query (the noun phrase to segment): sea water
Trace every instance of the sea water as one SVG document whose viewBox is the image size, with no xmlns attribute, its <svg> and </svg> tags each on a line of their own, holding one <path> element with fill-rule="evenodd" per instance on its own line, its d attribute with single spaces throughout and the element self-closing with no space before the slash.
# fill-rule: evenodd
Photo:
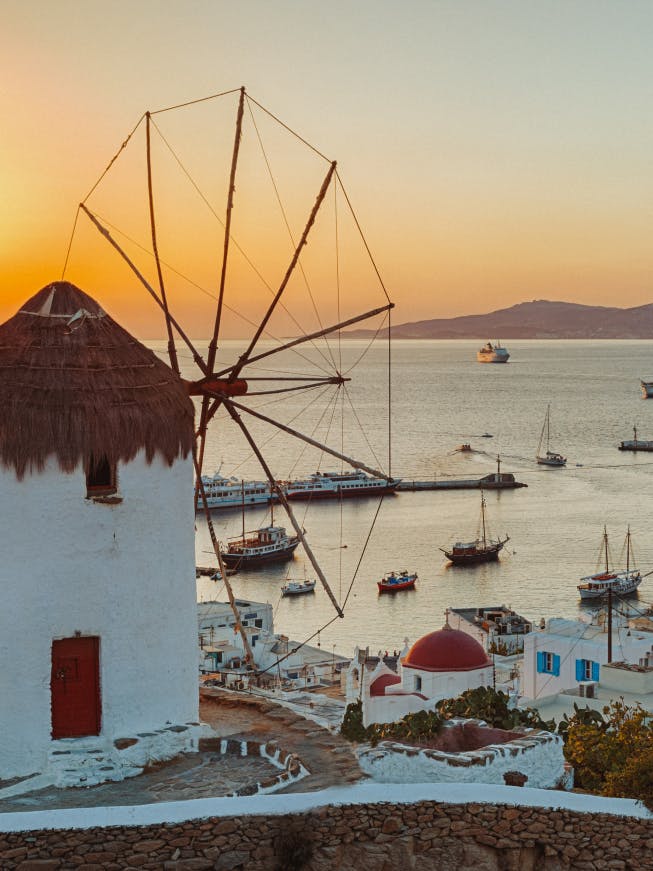
<svg viewBox="0 0 653 871">
<path fill-rule="evenodd" d="M 353 379 L 338 389 L 249 397 L 244 402 L 376 468 L 387 469 L 389 443 L 393 475 L 407 479 L 477 478 L 495 471 L 498 454 L 502 471 L 511 472 L 529 488 L 485 492 L 487 523 L 492 536 L 511 536 L 498 562 L 472 567 L 450 567 L 440 548 L 477 537 L 481 495 L 477 490 L 404 492 L 389 497 L 293 504 L 323 570 L 345 614 L 318 634 L 323 648 L 350 655 L 355 645 L 389 651 L 444 625 L 446 608 L 507 605 L 531 621 L 554 616 L 576 617 L 582 612 L 576 588 L 580 577 L 596 570 L 604 523 L 615 562 L 619 563 L 626 530 L 630 523 L 637 566 L 644 572 L 653 570 L 653 454 L 619 452 L 619 441 L 631 438 L 634 423 L 641 439 L 653 439 L 653 402 L 641 399 L 639 378 L 653 379 L 653 345 L 646 341 L 504 341 L 512 355 L 508 364 L 477 364 L 478 341 L 394 341 L 391 350 L 391 387 L 388 391 L 388 345 L 351 339 L 332 349 L 338 369 Z M 300 546 L 293 561 L 239 574 L 231 579 L 236 597 L 273 603 L 276 629 L 295 640 L 305 640 L 337 615 L 319 583 L 315 595 L 281 599 L 280 588 L 286 578 L 316 577 Z M 318 470 L 341 470 L 341 463 L 242 413 L 277 478 L 298 477 Z M 216 471 L 248 480 L 262 478 L 260 465 L 234 422 L 221 412 L 209 427 L 204 474 Z M 535 457 L 548 403 L 551 407 L 551 448 L 568 457 L 566 469 L 537 467 Z M 320 370 L 288 352 L 279 360 L 268 358 L 255 373 L 260 377 L 291 376 Z M 379 596 L 376 582 L 386 571 L 406 569 L 419 575 L 415 591 Z M 217 535 L 222 540 L 241 532 L 241 512 L 213 512 Z M 206 523 L 197 515 L 197 564 L 214 564 Z M 222 584 L 199 578 L 198 599 L 227 599 Z M 643 611 L 653 599 L 653 575 L 643 581 L 633 605 Z M 270 521 L 269 509 L 250 509 L 245 519 L 248 530 Z M 233 362 L 241 346 L 234 341 L 220 346 L 220 366 Z M 275 382 L 251 382 L 249 390 L 271 390 Z M 279 506 L 273 519 L 292 530 Z M 473 453 L 456 452 L 460 443 L 471 443 Z M 193 375 L 189 359 L 182 359 L 187 376 Z M 313 354 L 311 358 L 328 370 L 325 360 Z"/>
</svg>

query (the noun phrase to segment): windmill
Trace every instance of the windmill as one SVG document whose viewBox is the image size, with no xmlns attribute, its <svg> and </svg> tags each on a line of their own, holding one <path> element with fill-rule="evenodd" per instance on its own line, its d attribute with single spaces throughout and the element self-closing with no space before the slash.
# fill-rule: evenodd
<svg viewBox="0 0 653 871">
<path fill-rule="evenodd" d="M 274 289 L 272 298 L 243 351 L 230 365 L 217 368 L 216 364 L 228 289 L 230 256 L 234 243 L 232 224 L 236 199 L 236 186 L 245 112 L 254 106 L 278 122 L 276 117 L 255 100 L 242 88 L 143 115 L 80 206 L 77 214 L 83 213 L 128 266 L 162 312 L 166 327 L 168 355 L 171 367 L 181 376 L 178 347 L 180 343 L 190 352 L 197 371 L 195 377 L 187 381 L 190 396 L 197 397 L 200 406 L 194 455 L 196 482 L 195 505 L 203 510 L 213 547 L 234 613 L 238 612 L 221 555 L 202 479 L 208 428 L 218 410 L 223 409 L 235 424 L 258 461 L 278 501 L 282 504 L 312 566 L 339 617 L 345 616 L 317 560 L 304 531 L 249 425 L 249 419 L 260 421 L 325 452 L 347 464 L 377 477 L 390 478 L 390 469 L 385 473 L 247 404 L 247 397 L 262 394 L 273 396 L 292 391 L 311 390 L 321 386 L 343 387 L 349 378 L 334 365 L 332 372 L 321 375 L 262 376 L 253 374 L 253 366 L 263 360 L 340 332 L 345 328 L 382 315 L 390 337 L 390 312 L 393 308 L 339 175 L 336 163 L 309 146 L 328 166 L 300 235 L 293 241 L 292 252 L 282 277 Z M 161 113 L 236 94 L 238 98 L 223 227 L 222 252 L 212 333 L 206 351 L 202 352 L 190 338 L 169 304 L 165 264 L 159 252 L 152 153 L 153 130 L 158 130 L 154 117 Z M 295 272 L 302 269 L 302 256 L 328 192 L 340 190 L 359 235 L 361 243 L 385 298 L 383 305 L 280 342 L 272 348 L 261 348 L 261 339 L 267 336 L 271 318 L 283 303 L 284 295 Z M 149 280 L 101 218 L 89 205 L 89 198 L 143 122 L 145 127 L 150 249 L 156 268 L 156 280 Z M 265 390 L 252 389 L 253 383 L 272 382 Z M 243 638 L 251 663 L 253 659 L 244 631 Z M 308 144 L 283 123 L 279 123 L 304 143 Z"/>
</svg>

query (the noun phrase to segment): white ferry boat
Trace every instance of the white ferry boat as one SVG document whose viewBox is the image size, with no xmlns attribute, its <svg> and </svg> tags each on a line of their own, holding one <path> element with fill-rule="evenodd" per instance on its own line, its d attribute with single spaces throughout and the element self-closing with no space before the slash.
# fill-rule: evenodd
<svg viewBox="0 0 653 871">
<path fill-rule="evenodd" d="M 226 478 L 218 472 L 211 477 L 202 475 L 203 483 L 209 509 L 232 508 L 241 508 L 248 505 L 267 504 L 273 501 L 278 501 L 278 497 L 273 492 L 268 481 L 243 481 L 234 477 Z M 201 499 L 198 498 L 198 510 L 202 508 Z"/>
<path fill-rule="evenodd" d="M 350 472 L 341 473 L 331 472 L 315 472 L 307 478 L 288 482 L 285 488 L 286 495 L 289 499 L 306 500 L 328 498 L 351 497 L 394 493 L 401 479 L 372 477 L 359 469 Z"/>
<path fill-rule="evenodd" d="M 477 353 L 477 361 L 484 363 L 504 363 L 508 362 L 510 355 L 506 348 L 502 347 L 498 341 L 494 346 L 489 340 L 486 345 L 481 348 Z"/>
</svg>

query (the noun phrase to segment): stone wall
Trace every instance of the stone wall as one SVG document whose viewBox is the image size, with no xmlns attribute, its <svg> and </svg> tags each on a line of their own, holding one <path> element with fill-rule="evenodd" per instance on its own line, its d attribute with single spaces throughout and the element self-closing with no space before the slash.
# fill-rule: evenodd
<svg viewBox="0 0 653 871">
<path fill-rule="evenodd" d="M 481 804 L 452 804 L 421 801 L 413 804 L 382 803 L 320 807 L 302 814 L 210 818 L 178 824 L 0 833 L 0 866 L 3 871 L 121 871 L 127 869 L 162 869 L 166 871 L 239 870 L 258 871 L 451 871 L 472 868 L 476 871 L 556 871 L 568 868 L 590 871 L 604 869 L 653 869 L 653 819 L 516 806 Z"/>
<path fill-rule="evenodd" d="M 358 753 L 360 768 L 376 781 L 388 783 L 421 783 L 430 782 L 503 783 L 507 774 L 515 770 L 524 775 L 529 787 L 549 789 L 573 782 L 565 766 L 562 737 L 553 733 L 537 730 L 524 730 L 520 733 L 485 729 L 475 720 L 448 722 L 438 737 L 444 745 L 443 749 L 424 749 L 395 742 L 385 741 L 372 748 L 365 745 Z M 486 743 L 473 750 L 461 751 L 447 751 L 445 741 L 447 733 L 475 729 L 474 736 L 487 732 Z M 491 743 L 498 734 L 502 743 Z"/>
</svg>

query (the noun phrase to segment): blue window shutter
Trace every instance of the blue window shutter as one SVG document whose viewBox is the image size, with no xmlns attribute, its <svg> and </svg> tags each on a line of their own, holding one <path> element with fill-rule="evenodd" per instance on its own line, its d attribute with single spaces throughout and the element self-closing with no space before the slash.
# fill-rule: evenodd
<svg viewBox="0 0 653 871">
<path fill-rule="evenodd" d="M 560 656 L 553 654 L 553 666 L 552 673 L 555 677 L 560 675 Z"/>
<path fill-rule="evenodd" d="M 584 660 L 580 659 L 576 659 L 576 681 L 584 681 L 585 670 L 584 665 L 585 665 Z"/>
<path fill-rule="evenodd" d="M 591 662 L 591 672 L 593 681 L 599 681 L 600 667 L 598 662 Z"/>
<path fill-rule="evenodd" d="M 545 672 L 545 653 L 542 651 L 537 651 L 537 673 L 541 673 Z"/>
</svg>

